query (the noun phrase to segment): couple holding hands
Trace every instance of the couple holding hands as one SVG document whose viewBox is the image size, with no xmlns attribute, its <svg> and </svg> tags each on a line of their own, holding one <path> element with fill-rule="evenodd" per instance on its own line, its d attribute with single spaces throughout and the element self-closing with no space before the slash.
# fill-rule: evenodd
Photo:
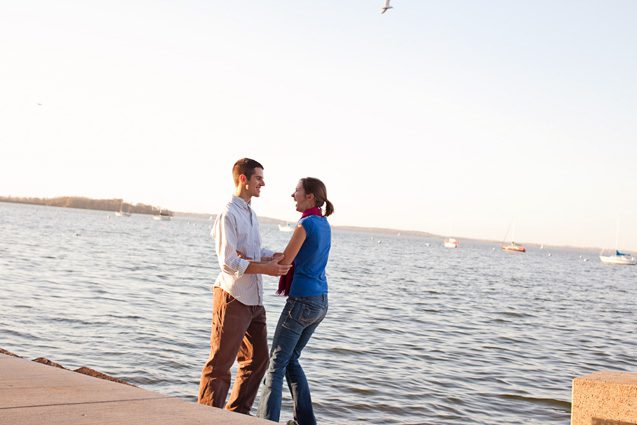
<svg viewBox="0 0 637 425">
<path fill-rule="evenodd" d="M 257 218 L 250 204 L 252 197 L 259 197 L 261 188 L 265 185 L 262 165 L 254 160 L 246 158 L 236 161 L 232 170 L 235 187 L 234 196 L 217 217 L 212 232 L 221 271 L 213 287 L 213 305 L 210 355 L 202 371 L 198 399 L 199 403 L 249 414 L 264 375 L 265 379 L 257 414 L 263 418 L 278 422 L 281 408 L 283 378 L 286 378 L 294 403 L 294 422 L 303 425 L 316 423 L 311 401 L 309 386 L 299 360 L 301 352 L 328 311 L 328 290 L 325 271 L 331 244 L 331 229 L 326 217 L 333 213 L 333 206 L 327 198 L 325 185 L 318 179 L 307 177 L 299 181 L 292 196 L 302 217 L 283 253 L 278 253 L 262 248 Z M 271 350 L 268 355 L 266 316 L 263 300 L 262 274 L 280 276 L 279 293 L 288 297 L 276 327 Z M 230 399 L 226 402 L 231 380 L 230 370 L 236 357 L 238 368 Z"/>
</svg>

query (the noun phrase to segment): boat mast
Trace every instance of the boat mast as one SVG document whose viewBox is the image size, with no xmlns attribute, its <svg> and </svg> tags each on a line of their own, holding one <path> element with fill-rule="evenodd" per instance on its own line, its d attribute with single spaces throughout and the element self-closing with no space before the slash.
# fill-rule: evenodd
<svg viewBox="0 0 637 425">
<path fill-rule="evenodd" d="M 615 250 L 617 254 L 618 248 L 619 228 L 619 216 L 616 220 L 616 231 L 615 246 Z"/>
<path fill-rule="evenodd" d="M 506 242 L 509 235 L 509 233 L 511 229 L 512 223 L 513 225 L 513 219 L 509 224 L 507 228 L 507 230 L 504 238 L 503 239 L 502 244 L 504 245 Z"/>
<path fill-rule="evenodd" d="M 512 224 L 511 238 L 511 242 L 514 243 L 515 243 L 515 219 Z"/>
</svg>

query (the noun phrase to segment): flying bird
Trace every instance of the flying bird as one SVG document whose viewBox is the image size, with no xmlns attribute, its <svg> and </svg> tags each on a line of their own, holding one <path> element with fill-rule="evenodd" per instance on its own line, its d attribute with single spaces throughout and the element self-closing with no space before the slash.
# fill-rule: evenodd
<svg viewBox="0 0 637 425">
<path fill-rule="evenodd" d="M 381 14 L 383 14 L 388 10 L 394 7 L 390 5 L 390 1 L 392 0 L 385 0 L 385 4 L 381 9 Z"/>
</svg>

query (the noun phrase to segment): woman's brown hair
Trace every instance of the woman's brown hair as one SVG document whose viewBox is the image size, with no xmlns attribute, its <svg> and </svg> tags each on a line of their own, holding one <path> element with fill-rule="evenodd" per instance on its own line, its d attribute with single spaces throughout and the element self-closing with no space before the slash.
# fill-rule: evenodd
<svg viewBox="0 0 637 425">
<path fill-rule="evenodd" d="M 307 177 L 301 179 L 302 186 L 306 194 L 313 194 L 316 202 L 316 207 L 322 207 L 325 203 L 325 216 L 329 216 L 334 212 L 334 208 L 332 203 L 327 199 L 326 187 L 322 181 L 316 178 L 311 177 Z"/>
</svg>

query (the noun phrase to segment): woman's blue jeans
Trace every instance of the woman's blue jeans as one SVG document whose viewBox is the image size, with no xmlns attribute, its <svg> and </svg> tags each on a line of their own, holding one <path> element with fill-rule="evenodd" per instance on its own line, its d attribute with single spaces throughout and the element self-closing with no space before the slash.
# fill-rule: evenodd
<svg viewBox="0 0 637 425">
<path fill-rule="evenodd" d="M 306 297 L 289 297 L 279 319 L 272 342 L 269 367 L 266 373 L 257 416 L 278 422 L 281 408 L 283 378 L 285 375 L 294 403 L 294 419 L 301 425 L 315 425 L 316 421 L 313 411 L 309 386 L 299 360 L 302 351 L 310 339 L 313 333 L 326 315 L 328 308 L 328 301 L 327 294 L 318 296 Z"/>
</svg>

